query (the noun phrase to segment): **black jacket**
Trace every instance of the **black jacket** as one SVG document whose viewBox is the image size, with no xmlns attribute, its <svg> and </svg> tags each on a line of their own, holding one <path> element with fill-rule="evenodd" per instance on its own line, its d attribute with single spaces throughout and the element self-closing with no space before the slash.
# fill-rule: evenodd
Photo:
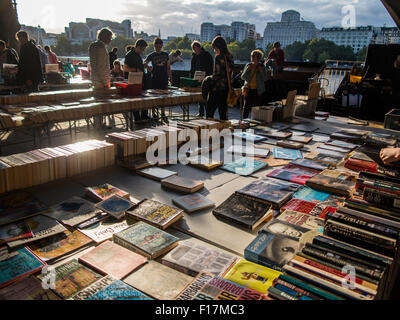
<svg viewBox="0 0 400 320">
<path fill-rule="evenodd" d="M 31 80 L 34 83 L 39 83 L 43 81 L 43 76 L 39 53 L 38 49 L 35 45 L 28 41 L 27 43 L 21 46 L 20 53 L 20 57 L 18 67 L 18 73 L 17 77 L 20 83 L 24 84 L 27 80 Z"/>
<path fill-rule="evenodd" d="M 210 53 L 205 50 L 201 47 L 201 53 L 197 56 L 194 52 L 192 55 L 191 66 L 190 74 L 192 79 L 194 77 L 195 71 L 204 71 L 206 72 L 206 76 L 212 75 L 213 73 L 214 61 Z"/>
</svg>

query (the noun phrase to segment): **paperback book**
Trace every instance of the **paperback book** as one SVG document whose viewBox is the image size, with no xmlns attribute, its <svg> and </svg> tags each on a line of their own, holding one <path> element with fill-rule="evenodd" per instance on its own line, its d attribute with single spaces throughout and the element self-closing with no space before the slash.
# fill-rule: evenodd
<svg viewBox="0 0 400 320">
<path fill-rule="evenodd" d="M 114 195 L 109 198 L 97 204 L 96 203 L 96 208 L 107 213 L 113 217 L 117 219 L 120 219 L 124 217 L 126 212 L 134 205 L 130 200 L 121 197 L 116 195 Z"/>
<path fill-rule="evenodd" d="M 309 179 L 315 175 L 320 173 L 320 171 L 303 167 L 298 166 L 296 165 L 290 164 L 281 169 L 277 169 L 266 175 L 269 177 L 279 179 L 303 185 L 305 185 L 308 179 Z"/>
<path fill-rule="evenodd" d="M 123 198 L 129 199 L 129 193 L 120 189 L 109 184 L 103 184 L 103 185 L 92 187 L 88 187 L 87 190 L 87 194 L 93 198 L 98 201 L 103 201 L 115 195 L 117 195 Z"/>
<path fill-rule="evenodd" d="M 31 229 L 29 225 L 25 221 L 22 221 L 18 222 L 6 225 L 0 226 L 0 245 L 6 243 L 7 243 L 18 240 L 29 238 L 31 238 L 33 234 Z"/>
<path fill-rule="evenodd" d="M 279 215 L 277 219 L 288 223 L 294 225 L 311 230 L 318 230 L 323 231 L 324 225 L 324 219 L 307 214 L 306 214 L 290 210 L 286 210 L 281 214 Z"/>
<path fill-rule="evenodd" d="M 38 301 L 41 300 L 62 300 L 57 296 L 50 290 L 45 290 L 42 286 L 42 282 L 32 275 L 28 277 L 13 283 L 1 289 L 0 290 L 0 300 L 17 300 L 21 301 L 34 300 Z"/>
<path fill-rule="evenodd" d="M 225 163 L 222 167 L 222 169 L 232 172 L 236 174 L 244 176 L 248 176 L 258 171 L 267 166 L 267 163 L 262 162 L 251 158 L 241 158 L 239 159 L 229 163 Z"/>
<path fill-rule="evenodd" d="M 137 173 L 148 178 L 152 179 L 156 181 L 160 181 L 167 178 L 177 174 L 177 172 L 175 172 L 168 170 L 156 167 L 153 167 L 149 168 L 137 171 Z"/>
<path fill-rule="evenodd" d="M 189 284 L 179 293 L 175 299 L 176 300 L 193 300 L 194 297 L 208 281 L 214 277 L 212 274 L 202 271 L 195 277 L 193 281 Z"/>
<path fill-rule="evenodd" d="M 302 187 L 298 192 L 296 192 L 293 196 L 294 199 L 298 199 L 310 202 L 318 203 L 322 201 L 325 201 L 331 194 L 326 192 L 318 191 L 312 188 L 305 186 L 306 187 Z"/>
<path fill-rule="evenodd" d="M 128 223 L 124 220 L 123 221 L 119 221 L 111 217 L 107 219 L 94 224 L 84 229 L 80 229 L 78 230 L 97 243 L 100 243 L 112 239 L 113 235 L 114 234 L 124 230 L 129 227 Z"/>
<path fill-rule="evenodd" d="M 191 213 L 211 208 L 215 206 L 215 203 L 206 197 L 199 193 L 194 193 L 196 194 L 182 196 L 177 198 L 172 199 L 172 202 L 179 207 L 183 209 L 186 213 Z"/>
<path fill-rule="evenodd" d="M 294 160 L 303 158 L 301 151 L 292 149 L 278 148 L 273 148 L 273 154 L 275 159 Z"/>
<path fill-rule="evenodd" d="M 204 188 L 204 182 L 187 178 L 180 177 L 176 175 L 175 175 L 168 178 L 162 180 L 161 183 L 162 187 L 173 190 L 186 193 L 194 193 Z"/>
<path fill-rule="evenodd" d="M 355 190 L 355 183 L 351 181 L 344 180 L 327 176 L 319 174 L 311 178 L 306 182 L 306 185 L 312 188 L 323 191 L 338 195 L 347 197 L 351 197 L 351 196 Z"/>
</svg>

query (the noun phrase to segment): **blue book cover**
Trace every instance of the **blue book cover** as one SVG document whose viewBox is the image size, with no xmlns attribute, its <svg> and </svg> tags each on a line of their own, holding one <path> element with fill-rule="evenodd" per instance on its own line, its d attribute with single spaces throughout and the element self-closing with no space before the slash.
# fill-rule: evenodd
<svg viewBox="0 0 400 320">
<path fill-rule="evenodd" d="M 273 154 L 275 159 L 294 160 L 303 158 L 302 155 L 301 151 L 292 149 L 282 148 L 273 148 Z"/>
<path fill-rule="evenodd" d="M 5 286 L 23 277 L 27 276 L 40 270 L 45 266 L 45 263 L 38 258 L 27 248 L 23 247 L 17 250 L 9 252 L 6 246 L 0 249 L 0 288 Z"/>
<path fill-rule="evenodd" d="M 261 169 L 267 166 L 267 163 L 256 160 L 249 158 L 244 157 L 234 161 L 230 163 L 225 163 L 222 167 L 222 169 L 238 174 L 243 176 L 247 176 L 252 174 Z"/>
<path fill-rule="evenodd" d="M 133 206 L 133 203 L 126 199 L 116 195 L 113 196 L 97 204 L 96 205 L 97 208 L 110 214 L 117 218 L 121 215 L 122 215 L 129 209 Z"/>
<path fill-rule="evenodd" d="M 256 143 L 262 141 L 267 140 L 267 138 L 263 136 L 257 135 L 253 133 L 249 132 L 236 132 L 232 134 L 234 137 L 250 141 Z"/>
<path fill-rule="evenodd" d="M 306 186 L 302 188 L 299 191 L 294 194 L 293 198 L 302 200 L 310 202 L 321 202 L 326 200 L 331 194 L 320 191 L 318 191 L 309 187 Z"/>
<path fill-rule="evenodd" d="M 86 299 L 87 300 L 154 300 L 149 297 L 125 283 L 120 280 L 117 280 L 112 283 Z"/>
<path fill-rule="evenodd" d="M 256 238 L 245 248 L 244 255 L 245 259 L 252 262 L 257 263 L 276 270 L 281 271 L 283 266 L 292 259 L 298 250 L 299 246 L 299 242 L 284 236 L 267 232 L 260 232 Z"/>
</svg>

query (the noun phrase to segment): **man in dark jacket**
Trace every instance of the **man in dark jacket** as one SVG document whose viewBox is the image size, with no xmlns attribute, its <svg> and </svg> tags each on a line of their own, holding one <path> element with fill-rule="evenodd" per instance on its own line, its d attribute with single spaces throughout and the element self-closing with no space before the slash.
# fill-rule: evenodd
<svg viewBox="0 0 400 320">
<path fill-rule="evenodd" d="M 198 71 L 204 71 L 206 76 L 213 75 L 213 68 L 214 62 L 212 57 L 210 53 L 205 50 L 204 49 L 199 41 L 195 40 L 191 45 L 193 51 L 191 63 L 191 68 L 190 72 L 191 78 L 194 78 L 195 72 Z M 199 103 L 199 117 L 203 117 L 205 113 L 205 103 Z"/>
<path fill-rule="evenodd" d="M 38 48 L 32 43 L 29 40 L 27 33 L 23 31 L 19 31 L 16 35 L 16 37 L 19 41 L 21 45 L 20 52 L 20 57 L 18 67 L 18 72 L 17 77 L 20 83 L 26 86 L 27 91 L 30 92 L 38 91 L 38 86 L 43 80 L 43 76 Z"/>
<path fill-rule="evenodd" d="M 18 64 L 19 57 L 18 56 L 17 52 L 12 48 L 8 48 L 6 42 L 2 40 L 0 40 L 0 70 L 1 72 L 4 63 L 9 64 Z"/>
</svg>

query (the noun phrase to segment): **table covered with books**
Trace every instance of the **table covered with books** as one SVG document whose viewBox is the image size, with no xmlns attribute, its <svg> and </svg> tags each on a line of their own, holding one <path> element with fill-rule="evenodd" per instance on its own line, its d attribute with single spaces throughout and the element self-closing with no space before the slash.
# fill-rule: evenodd
<svg viewBox="0 0 400 320">
<path fill-rule="evenodd" d="M 54 148 L 47 148 L 0 158 L 0 185 L 4 194 L 0 198 L 0 238 L 3 242 L 0 258 L 0 299 L 39 297 L 82 300 L 122 299 L 121 292 L 129 293 L 130 299 L 227 300 L 245 299 L 258 300 L 362 300 L 385 299 L 398 296 L 397 290 L 400 219 L 399 199 L 400 181 L 398 169 L 384 166 L 379 160 L 379 148 L 397 145 L 399 136 L 393 131 L 362 127 L 355 129 L 344 128 L 322 121 L 297 119 L 292 122 L 275 122 L 266 124 L 231 121 L 195 120 L 134 131 L 116 132 L 108 135 L 105 141 L 92 140 Z M 185 140 L 178 142 L 177 137 L 188 137 L 193 130 L 201 136 L 211 129 L 232 134 L 233 144 L 227 139 L 196 147 Z M 152 145 L 145 139 L 150 135 L 158 138 L 153 141 L 168 141 L 168 150 L 185 148 L 180 157 L 187 163 L 177 162 L 177 154 L 158 152 L 156 163 L 149 163 L 144 155 Z M 39 271 L 47 264 L 56 266 L 56 289 L 44 290 L 40 284 L 51 279 Z M 350 286 L 342 286 L 349 273 L 355 276 Z M 15 274 L 10 271 L 17 264 L 22 274 Z M 19 230 L 10 235 L 9 230 Z"/>
</svg>

